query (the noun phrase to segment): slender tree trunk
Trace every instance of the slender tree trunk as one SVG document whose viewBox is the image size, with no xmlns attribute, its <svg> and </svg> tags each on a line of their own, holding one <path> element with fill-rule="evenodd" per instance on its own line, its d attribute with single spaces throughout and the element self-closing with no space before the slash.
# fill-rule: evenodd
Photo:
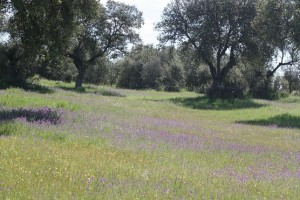
<svg viewBox="0 0 300 200">
<path fill-rule="evenodd" d="M 292 85 L 291 81 L 288 81 L 288 86 L 289 84 L 288 88 L 289 86 L 289 94 L 293 93 L 292 92 Z"/>
</svg>

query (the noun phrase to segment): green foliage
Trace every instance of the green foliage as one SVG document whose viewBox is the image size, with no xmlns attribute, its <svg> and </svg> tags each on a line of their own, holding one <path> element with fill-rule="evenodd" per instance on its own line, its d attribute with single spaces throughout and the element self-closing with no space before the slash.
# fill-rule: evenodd
<svg viewBox="0 0 300 200">
<path fill-rule="evenodd" d="M 164 76 L 163 79 L 164 90 L 166 91 L 175 92 L 179 92 L 183 86 L 184 85 L 183 68 L 180 62 L 181 61 L 176 60 L 169 64 L 167 69 L 166 67 L 166 71 Z"/>
<path fill-rule="evenodd" d="M 296 1 L 295 12 L 294 11 L 295 16 L 293 21 L 293 34 L 294 32 L 293 38 L 296 43 L 298 46 L 299 48 L 300 44 L 300 27 L 299 23 L 300 19 L 300 5 L 299 1 Z"/>
<path fill-rule="evenodd" d="M 255 16 L 255 1 L 242 1 L 230 0 L 222 1 L 216 0 L 212 1 L 208 0 L 195 0 L 191 1 L 183 0 L 174 0 L 165 8 L 162 21 L 157 25 L 157 29 L 161 31 L 160 38 L 162 42 L 177 42 L 184 45 L 189 44 L 195 55 L 209 67 L 211 76 L 213 82 L 209 91 L 208 95 L 212 97 L 221 97 L 225 93 L 231 92 L 224 88 L 223 83 L 229 72 L 238 62 L 238 57 L 242 55 L 244 51 L 251 50 L 254 43 L 254 39 L 255 35 L 253 29 L 252 23 Z"/>
<path fill-rule="evenodd" d="M 0 82 L 1 86 L 6 85 L 23 86 L 26 82 L 27 78 L 34 75 L 35 71 L 35 69 L 29 65 L 30 61 L 29 62 L 30 59 L 24 55 L 24 50 L 20 43 L 16 41 L 8 41 L 10 42 L 4 44 L 0 43 Z M 30 63 L 34 65 L 36 63 Z"/>
<path fill-rule="evenodd" d="M 14 14 L 10 18 L 8 30 L 12 37 L 20 40 L 26 52 L 32 54 L 36 59 L 41 52 L 49 53 L 53 56 L 59 56 L 59 54 L 64 54 L 66 46 L 75 32 L 77 32 L 80 27 L 77 26 L 76 21 L 79 17 L 83 20 L 88 20 L 96 15 L 97 15 L 97 2 L 93 0 L 89 1 L 73 0 L 61 0 L 63 1 L 56 0 L 52 1 L 42 0 L 25 1 L 17 0 L 13 0 L 9 3 Z"/>
<path fill-rule="evenodd" d="M 120 87 L 134 89 L 150 89 L 172 91 L 179 91 L 183 86 L 183 68 L 181 63 L 177 57 L 175 51 L 170 48 L 156 49 L 151 46 L 138 46 L 126 57 L 118 63 L 119 67 L 121 70 L 118 81 L 117 86 Z"/>
<path fill-rule="evenodd" d="M 87 69 L 96 64 L 99 58 L 102 58 L 108 55 L 113 58 L 117 57 L 125 52 L 129 43 L 136 43 L 140 41 L 139 36 L 136 31 L 136 30 L 140 28 L 143 23 L 142 14 L 136 7 L 113 1 L 108 1 L 105 9 L 99 2 L 95 1 L 96 3 L 95 9 L 98 9 L 98 15 L 96 15 L 92 18 L 88 20 L 84 20 L 78 16 L 77 20 L 78 26 L 81 28 L 74 38 L 70 46 L 71 49 L 67 56 L 72 59 L 78 71 L 78 75 L 76 79 L 76 83 L 75 87 L 81 87 L 85 77 Z"/>
<path fill-rule="evenodd" d="M 289 68 L 284 71 L 284 80 L 288 81 L 287 82 L 286 90 L 290 92 L 288 93 L 292 93 L 294 91 L 300 91 L 300 71 L 296 69 L 290 68 Z"/>
<path fill-rule="evenodd" d="M 91 66 L 87 69 L 85 77 L 85 81 L 86 83 L 99 84 L 104 84 L 109 83 L 109 74 L 111 69 L 113 65 L 106 57 L 103 57 L 99 59 L 95 65 Z"/>
<path fill-rule="evenodd" d="M 273 100 L 287 97 L 289 96 L 289 92 L 287 82 L 283 77 L 278 76 L 274 78 L 271 77 L 267 78 L 267 77 L 263 75 L 259 75 L 256 82 L 252 82 L 251 85 L 249 84 L 250 87 L 248 92 L 250 96 L 255 97 L 253 98 L 266 99 Z"/>
<path fill-rule="evenodd" d="M 80 88 L 87 68 L 92 67 L 95 69 L 99 57 L 104 57 L 108 55 L 114 57 L 124 52 L 128 43 L 137 43 L 139 39 L 136 29 L 140 28 L 143 22 L 142 15 L 134 6 L 129 6 L 125 4 L 112 1 L 108 1 L 105 8 L 96 0 L 85 1 L 77 0 L 57 0 L 51 1 L 41 0 L 26 1 L 16 0 L 1 2 L 0 9 L 1 34 L 2 30 L 10 36 L 8 44 L 1 44 L 0 51 L 1 60 L 0 67 L 0 81 L 9 84 L 21 85 L 25 83 L 28 78 L 38 73 L 47 78 L 58 80 L 63 80 L 72 81 L 75 75 L 74 68 L 67 57 L 71 58 L 78 72 L 77 83 Z M 92 76 L 90 82 L 101 82 L 103 78 Z M 6 13 L 7 26 L 1 26 Z M 106 74 L 104 70 L 102 74 Z"/>
<path fill-rule="evenodd" d="M 0 68 L 1 74 L 0 81 L 5 82 L 9 85 L 16 85 L 21 86 L 32 76 L 39 72 L 49 78 L 58 79 L 58 75 L 61 71 L 65 71 L 65 68 L 58 68 L 64 65 L 61 62 L 62 58 L 66 52 L 70 39 L 79 28 L 74 23 L 78 16 L 85 16 L 81 19 L 88 19 L 95 15 L 95 1 L 66 0 L 58 1 L 37 0 L 29 1 L 14 0 L 10 1 L 5 1 L 7 8 L 3 11 L 1 6 L 1 18 L 5 12 L 5 25 L 2 31 L 9 36 L 7 44 L 1 44 L 1 49 L 0 53 L 1 59 Z"/>
<path fill-rule="evenodd" d="M 186 89 L 190 91 L 195 91 L 204 94 L 206 93 L 211 84 L 212 80 L 210 73 L 209 68 L 198 59 L 195 53 L 191 47 L 187 45 L 183 45 L 178 48 L 179 56 L 179 57 L 184 69 L 185 85 Z"/>
<path fill-rule="evenodd" d="M 1 1 L 0 4 L 0 34 L 2 34 L 3 29 L 4 31 L 5 21 L 4 22 L 6 10 L 7 9 L 6 7 L 8 2 L 4 1 Z"/>
<path fill-rule="evenodd" d="M 117 87 L 123 88 L 136 89 L 142 89 L 142 78 L 141 80 L 142 65 L 133 61 L 129 60 L 121 60 L 123 61 L 119 61 L 117 64 L 120 70 L 120 74 L 117 81 Z"/>
<path fill-rule="evenodd" d="M 123 59 L 116 63 L 111 63 L 111 59 L 127 53 L 128 44 L 140 44 L 140 39 L 137 31 L 143 24 L 142 14 L 136 7 L 113 1 L 108 1 L 105 5 L 96 0 L 55 0 L 51 1 L 43 0 L 11 0 L 9 1 L 0 1 L 0 36 L 7 35 L 9 39 L 0 42 L 0 87 L 18 86 L 26 89 L 27 84 L 34 75 L 39 74 L 43 77 L 55 80 L 63 80 L 70 83 L 76 79 L 77 92 L 87 93 L 81 89 L 83 82 L 91 83 L 116 84 L 121 87 L 140 89 L 150 89 L 172 91 L 179 91 L 185 86 L 188 90 L 206 93 L 211 97 L 220 98 L 240 98 L 247 94 L 260 98 L 280 98 L 298 89 L 299 82 L 296 73 L 285 72 L 284 79 L 275 78 L 276 71 L 284 66 L 297 67 L 300 59 L 299 46 L 299 30 L 300 2 L 295 0 L 284 1 L 268 0 L 172 0 L 164 10 L 161 22 L 157 24 L 157 29 L 161 31 L 160 39 L 162 43 L 175 43 L 178 49 L 160 46 L 160 50 L 152 47 L 136 47 Z M 51 91 L 35 88 L 38 93 L 50 93 Z"/>
<path fill-rule="evenodd" d="M 38 69 L 38 74 L 43 77 L 52 80 L 57 80 L 69 82 L 74 81 L 77 75 L 77 70 L 71 60 L 65 57 L 58 56 L 60 57 L 51 57 L 45 58 L 45 59 L 40 65 Z"/>
<path fill-rule="evenodd" d="M 284 66 L 295 66 L 299 60 L 300 52 L 294 39 L 296 33 L 295 30 L 296 25 L 295 21 L 297 14 L 297 4 L 295 0 L 284 1 L 269 0 L 265 1 L 258 1 L 257 10 L 257 14 L 256 19 L 254 25 L 258 34 L 259 39 L 268 49 L 267 61 L 268 65 L 264 66 L 268 68 L 267 78 L 274 76 L 278 69 L 282 68 Z"/>
</svg>

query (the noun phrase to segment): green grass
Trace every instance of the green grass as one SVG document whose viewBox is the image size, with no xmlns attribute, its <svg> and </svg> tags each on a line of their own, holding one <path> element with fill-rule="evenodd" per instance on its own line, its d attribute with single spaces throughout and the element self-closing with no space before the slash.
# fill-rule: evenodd
<svg viewBox="0 0 300 200">
<path fill-rule="evenodd" d="M 118 89 L 105 86 L 85 85 L 80 91 L 72 89 L 73 84 L 42 80 L 40 88 L 48 88 L 50 92 L 39 92 L 35 90 L 14 89 L 0 90 L 0 110 L 7 110 L 19 108 L 38 108 L 47 107 L 64 110 L 63 123 L 56 125 L 36 124 L 15 118 L 7 121 L 0 121 L 0 199 L 297 199 L 300 195 L 300 125 L 300 104 L 296 96 L 276 101 L 254 100 L 235 100 L 225 101 L 219 100 L 211 101 L 197 94 L 189 92 L 175 93 Z"/>
<path fill-rule="evenodd" d="M 12 89 L 7 89 L 5 93 L 1 95 L 0 96 L 0 105 L 2 106 L 15 108 L 28 107 L 47 107 L 45 106 L 52 108 L 63 108 L 74 111 L 78 110 L 81 106 L 78 104 L 74 103 L 64 100 L 59 99 L 59 95 L 41 95 L 37 93 L 31 92 L 27 92 L 21 89 L 17 89 L 11 88 Z"/>
</svg>

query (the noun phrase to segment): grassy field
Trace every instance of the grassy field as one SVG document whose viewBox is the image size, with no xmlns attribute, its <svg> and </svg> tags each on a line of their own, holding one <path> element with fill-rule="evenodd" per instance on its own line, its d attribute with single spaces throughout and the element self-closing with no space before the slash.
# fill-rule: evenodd
<svg viewBox="0 0 300 200">
<path fill-rule="evenodd" d="M 277 101 L 249 100 L 211 101 L 194 93 L 187 92 L 177 93 L 170 93 L 151 91 L 138 91 L 118 89 L 103 86 L 85 85 L 85 89 L 79 90 L 72 89 L 73 85 L 57 82 L 41 80 L 42 87 L 33 87 L 26 90 L 12 88 L 0 91 L 0 199 L 210 199 L 300 199 L 300 97 L 292 97 Z"/>
</svg>

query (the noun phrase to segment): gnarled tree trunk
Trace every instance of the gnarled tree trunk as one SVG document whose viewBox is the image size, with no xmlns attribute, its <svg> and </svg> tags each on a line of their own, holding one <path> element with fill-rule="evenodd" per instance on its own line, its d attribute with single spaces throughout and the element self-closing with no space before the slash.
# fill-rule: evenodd
<svg viewBox="0 0 300 200">
<path fill-rule="evenodd" d="M 86 66 L 82 60 L 78 57 L 75 57 L 73 58 L 76 69 L 77 67 L 78 74 L 76 79 L 75 88 L 81 88 L 83 83 L 86 69 Z"/>
<path fill-rule="evenodd" d="M 76 79 L 75 88 L 81 88 L 84 80 L 85 70 L 81 69 L 79 71 L 78 69 L 78 74 Z"/>
<path fill-rule="evenodd" d="M 230 71 L 236 64 L 236 62 L 234 52 L 234 48 L 232 47 L 230 51 L 230 56 L 229 60 L 225 66 L 221 69 L 221 62 L 222 56 L 226 55 L 224 54 L 222 55 L 217 57 L 217 64 L 215 67 L 211 62 L 207 62 L 210 68 L 210 71 L 212 76 L 213 82 L 207 94 L 209 98 L 215 99 L 216 98 L 235 98 L 241 96 L 241 94 L 236 94 L 241 92 L 238 91 L 234 88 L 225 88 L 224 85 L 224 81 Z"/>
</svg>

